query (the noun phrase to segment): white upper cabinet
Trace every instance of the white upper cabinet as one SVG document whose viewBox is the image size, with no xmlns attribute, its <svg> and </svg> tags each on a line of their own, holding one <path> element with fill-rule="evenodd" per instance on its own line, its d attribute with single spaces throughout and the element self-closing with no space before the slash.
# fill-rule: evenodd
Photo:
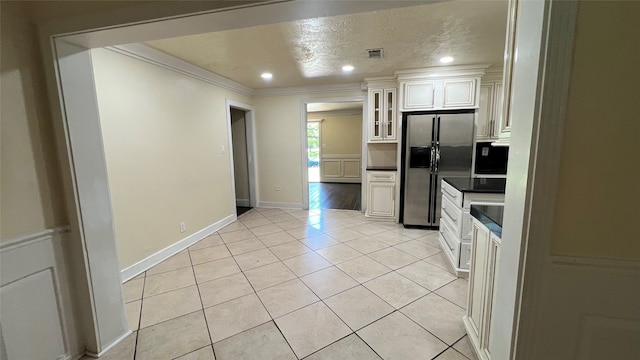
<svg viewBox="0 0 640 360">
<path fill-rule="evenodd" d="M 479 97 L 479 84 L 487 65 L 477 65 L 473 66 L 457 66 L 397 71 L 400 88 L 400 111 L 426 111 L 448 109 L 472 109 L 478 107 Z"/>
<path fill-rule="evenodd" d="M 500 131 L 500 121 L 503 105 L 502 98 L 503 86 L 501 80 L 491 81 L 484 81 L 480 84 L 480 91 L 477 126 L 476 131 L 476 139 L 479 141 L 494 141 L 498 140 Z"/>
<path fill-rule="evenodd" d="M 442 108 L 471 108 L 476 107 L 476 79 L 457 79 L 453 80 L 443 80 L 443 99 Z"/>
<path fill-rule="evenodd" d="M 418 82 L 405 82 L 403 85 L 404 92 L 403 103 L 403 110 L 418 110 L 435 109 L 435 91 L 439 84 L 437 81 L 420 81 Z"/>
<path fill-rule="evenodd" d="M 383 80 L 379 81 L 373 80 L 368 81 L 368 128 L 370 142 L 397 142 L 397 91 L 395 79 L 393 80 Z"/>
</svg>

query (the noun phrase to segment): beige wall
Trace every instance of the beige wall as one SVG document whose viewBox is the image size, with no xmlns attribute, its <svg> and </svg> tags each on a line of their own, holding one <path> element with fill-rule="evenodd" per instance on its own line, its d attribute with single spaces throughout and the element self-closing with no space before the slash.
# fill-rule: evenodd
<svg viewBox="0 0 640 360">
<path fill-rule="evenodd" d="M 362 111 L 356 113 L 326 112 L 309 113 L 308 119 L 323 119 L 321 126 L 321 139 L 323 147 L 321 150 L 323 155 L 338 154 L 361 154 L 362 148 Z"/>
<path fill-rule="evenodd" d="M 245 110 L 231 109 L 231 117 L 233 154 L 235 181 L 235 187 L 236 199 L 250 200 L 249 185 L 248 162 L 247 154 L 246 127 Z"/>
<path fill-rule="evenodd" d="M 640 39 L 638 29 L 638 15 L 640 11 L 640 2 L 599 2 L 581 1 L 579 10 L 567 116 L 565 125 L 553 241 L 551 250 L 553 254 L 619 259 L 640 260 L 640 151 L 640 116 L 638 112 L 640 101 Z"/>
<path fill-rule="evenodd" d="M 22 235 L 67 224 L 64 202 L 55 146 L 52 134 L 52 124 L 45 91 L 44 78 L 36 36 L 36 27 L 28 20 L 22 4 L 3 2 L 1 13 L 1 82 L 0 124 L 1 130 L 0 165 L 0 240 L 4 241 Z"/>
<path fill-rule="evenodd" d="M 95 49 L 92 53 L 109 180 L 120 265 L 124 268 L 234 213 L 229 151 L 221 152 L 221 145 L 229 149 L 225 99 L 230 98 L 250 104 L 250 99 L 180 74 L 104 49 Z M 187 230 L 184 234 L 179 232 L 179 223 L 185 221 Z"/>
<path fill-rule="evenodd" d="M 302 101 L 310 95 L 283 95 L 281 96 L 272 96 L 258 97 L 254 99 L 256 118 L 256 142 L 260 201 L 296 204 L 302 204 L 302 176 L 301 113 Z M 362 92 L 351 92 L 317 93 L 312 94 L 313 99 L 363 96 Z M 275 191 L 275 186 L 280 186 L 282 191 Z"/>
</svg>

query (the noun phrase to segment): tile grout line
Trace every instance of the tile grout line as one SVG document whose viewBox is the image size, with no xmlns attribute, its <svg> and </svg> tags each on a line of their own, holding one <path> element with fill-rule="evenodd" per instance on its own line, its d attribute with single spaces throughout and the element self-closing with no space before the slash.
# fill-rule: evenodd
<svg viewBox="0 0 640 360">
<path fill-rule="evenodd" d="M 336 264 L 330 261 L 317 252 L 330 246 L 326 247 L 320 248 L 315 250 L 310 248 L 310 251 L 324 259 L 328 261 L 331 265 L 331 266 L 311 272 L 311 273 L 303 275 L 302 276 L 306 276 L 329 268 L 334 267 L 339 271 L 343 273 L 353 280 L 355 281 L 356 285 L 354 286 L 332 295 L 326 298 L 330 298 L 336 296 L 342 293 L 355 288 L 359 286 L 362 286 L 369 291 L 371 291 L 363 284 L 378 278 L 400 269 L 406 266 L 408 266 L 418 261 L 423 260 L 429 257 L 437 255 L 437 253 L 428 256 L 424 258 L 420 258 L 416 261 L 397 269 L 389 269 L 391 271 L 373 278 L 369 279 L 365 282 L 361 282 L 356 280 L 351 276 L 338 267 L 337 265 L 359 258 L 363 256 L 367 256 L 367 258 L 377 263 L 380 262 L 376 260 L 363 253 L 359 256 L 353 259 L 350 259 Z M 249 269 L 246 271 L 250 270 L 257 269 L 261 267 L 273 264 L 279 262 L 283 264 L 287 268 L 291 271 L 291 270 L 284 262 L 285 260 L 306 254 L 307 253 L 300 254 L 289 258 L 281 259 L 273 253 L 269 246 L 266 245 L 251 229 L 247 228 L 261 243 L 265 246 L 268 251 L 278 259 L 278 261 L 260 266 Z M 292 272 L 296 279 L 300 280 L 306 288 L 308 288 L 312 293 L 317 296 L 319 300 L 307 305 L 306 305 L 299 309 L 296 309 L 286 314 L 281 315 L 280 317 L 284 316 L 293 312 L 314 304 L 318 302 L 321 302 L 333 312 L 344 324 L 344 320 L 338 316 L 324 301 L 327 299 L 321 299 L 313 290 L 309 289 L 308 287 L 301 278 L 301 276 L 299 276 L 296 273 Z M 254 293 L 257 297 L 257 292 L 255 288 L 251 282 L 250 282 L 246 276 L 245 271 L 240 268 L 235 257 L 239 255 L 245 254 L 245 253 L 233 255 L 230 251 L 229 252 L 234 261 L 247 281 L 251 287 Z M 331 345 L 336 342 L 341 340 L 351 335 L 351 334 L 355 334 L 362 340 L 356 333 L 357 332 L 352 330 L 349 334 L 322 348 L 316 351 L 316 352 L 321 350 Z M 281 245 L 295 241 L 298 241 L 302 246 L 309 247 L 302 241 L 306 238 L 300 239 L 295 238 L 295 239 L 285 243 L 275 245 L 271 247 L 273 247 Z M 387 314 L 378 319 L 377 319 L 366 325 L 361 328 L 363 328 L 397 311 L 400 312 L 400 309 L 397 309 L 389 304 L 391 306 L 394 310 L 389 314 Z M 289 346 L 293 350 L 291 346 L 284 335 L 275 322 L 275 320 L 271 314 L 267 311 L 271 319 L 274 323 Z M 314 228 L 320 232 L 320 233 L 330 237 L 331 238 L 338 241 L 339 243 L 344 244 L 345 242 L 339 240 L 334 238 L 330 235 L 321 230 Z M 428 293 L 413 301 L 403 306 L 403 308 L 416 301 L 427 295 L 432 292 L 428 289 L 425 289 L 430 291 Z M 409 241 L 416 240 L 416 238 L 412 238 L 406 240 L 401 243 L 395 244 L 398 245 Z M 375 297 L 388 304 L 388 303 L 382 299 L 376 294 L 372 292 Z M 277 284 L 273 285 L 261 290 L 261 291 L 284 283 L 284 282 Z M 204 305 L 202 301 L 201 294 L 199 293 L 202 307 L 204 313 Z M 275 223 L 269 218 L 263 215 L 267 219 L 273 224 L 277 226 L 277 223 Z M 263 308 L 267 309 L 261 299 L 258 295 L 258 298 L 262 304 Z M 347 244 L 346 245 L 354 250 L 360 254 L 360 251 L 352 247 Z M 228 244 L 222 239 L 225 246 L 228 251 Z M 395 229 L 390 230 L 386 230 L 379 233 L 381 233 L 393 231 Z M 396 246 L 394 245 L 384 244 L 387 245 L 387 248 Z M 194 273 L 194 278 L 195 276 L 194 265 L 192 265 L 192 270 Z M 196 284 L 198 287 L 198 292 L 199 288 L 200 282 L 199 284 L 196 279 Z M 441 286 L 442 287 L 447 285 L 455 280 L 455 279 L 450 282 L 446 284 Z M 406 279 L 413 283 L 415 283 L 412 279 Z M 406 278 L 402 274 L 396 273 L 404 278 Z M 396 249 L 404 253 L 407 253 L 400 249 Z M 251 329 L 247 329 L 239 333 L 242 333 Z M 211 335 L 209 331 L 210 341 L 212 341 Z M 288 231 L 281 228 L 284 232 L 288 233 Z M 368 236 L 363 234 L 364 235 L 359 238 L 362 238 Z M 302 222 L 301 218 L 295 218 Z M 310 226 L 307 222 L 304 226 Z M 351 330 L 349 326 L 345 324 L 345 326 Z M 416 283 L 418 286 L 423 287 L 422 285 Z M 252 250 L 255 251 L 263 250 L 264 249 Z M 321 224 L 322 222 L 321 220 L 317 225 Z M 365 342 L 366 345 L 370 347 L 368 343 Z M 224 302 L 230 301 L 235 299 L 231 299 Z M 271 234 L 265 234 L 264 237 Z M 212 260 L 212 261 L 221 260 L 221 259 Z M 383 264 L 380 264 L 386 267 L 387 269 L 387 266 Z M 191 259 L 190 253 L 189 251 L 190 261 Z M 258 326 L 262 325 L 265 323 L 257 325 Z M 426 332 L 428 330 L 423 328 Z M 348 227 L 344 228 L 348 230 Z M 360 239 L 358 238 L 350 240 Z M 209 281 L 217 280 L 213 279 Z M 448 299 L 444 299 L 450 302 Z M 361 226 L 359 225 L 353 225 L 356 226 Z M 333 245 L 338 245 L 337 243 Z M 209 329 L 207 323 L 207 328 Z M 231 336 L 238 335 L 235 334 Z M 458 340 L 459 342 L 462 338 Z M 376 352 L 372 349 L 374 353 Z M 439 297 L 443 296 L 438 295 Z M 354 215 L 353 217 L 358 215 Z M 248 253 L 252 251 L 246 252 Z M 454 305 L 458 305 L 454 303 Z M 308 356 L 312 354 L 306 355 Z M 405 316 L 407 315 L 402 314 Z M 205 320 L 206 322 L 206 315 Z M 449 346 L 452 347 L 453 345 Z M 267 225 L 269 224 L 264 224 Z M 435 264 L 430 264 L 433 265 Z M 218 305 L 220 304 L 215 304 Z M 251 327 L 254 328 L 256 327 Z"/>
<path fill-rule="evenodd" d="M 143 278 L 143 284 L 141 297 L 140 302 L 140 313 L 138 319 L 138 323 L 135 336 L 135 340 L 133 358 L 135 360 L 137 356 L 137 349 L 141 325 L 141 321 L 142 317 L 144 301 L 144 291 L 146 283 L 147 272 L 145 270 Z"/>
<path fill-rule="evenodd" d="M 198 296 L 200 300 L 201 306 L 202 315 L 204 319 L 208 334 L 210 342 L 210 346 L 212 347 L 212 351 L 214 355 L 214 360 L 215 358 L 215 350 L 213 347 L 213 341 L 210 328 L 209 327 L 207 318 L 204 309 L 205 311 L 204 305 L 201 294 L 199 285 L 197 281 L 194 267 L 193 262 L 189 248 L 187 248 L 188 253 L 190 261 L 192 265 L 191 267 L 194 280 L 196 284 L 196 288 L 198 292 Z M 182 354 L 185 355 L 187 354 Z"/>
</svg>

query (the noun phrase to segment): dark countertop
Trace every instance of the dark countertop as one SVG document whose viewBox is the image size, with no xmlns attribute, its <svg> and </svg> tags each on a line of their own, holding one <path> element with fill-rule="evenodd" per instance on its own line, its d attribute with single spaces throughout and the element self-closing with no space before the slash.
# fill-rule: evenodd
<svg viewBox="0 0 640 360">
<path fill-rule="evenodd" d="M 365 169 L 368 171 L 397 171 L 397 166 L 369 166 Z"/>
<path fill-rule="evenodd" d="M 479 205 L 471 204 L 470 214 L 479 221 L 483 224 L 492 232 L 501 238 L 503 220 L 504 206 L 500 205 Z"/>
<path fill-rule="evenodd" d="M 461 192 L 482 193 L 500 193 L 504 194 L 505 192 L 506 178 L 484 178 L 446 177 L 442 179 Z"/>
</svg>

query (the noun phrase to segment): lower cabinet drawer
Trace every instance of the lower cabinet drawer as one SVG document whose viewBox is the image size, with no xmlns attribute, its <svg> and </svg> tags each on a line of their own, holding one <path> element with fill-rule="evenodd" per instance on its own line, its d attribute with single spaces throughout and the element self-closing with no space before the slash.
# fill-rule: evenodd
<svg viewBox="0 0 640 360">
<path fill-rule="evenodd" d="M 443 196 L 441 203 L 441 217 L 447 220 L 450 229 L 453 235 L 457 238 L 461 238 L 463 216 L 463 212 L 461 208 L 455 205 L 447 196 Z"/>
<path fill-rule="evenodd" d="M 445 218 L 441 218 L 440 225 L 440 237 L 442 237 L 452 253 L 457 257 L 459 246 L 459 242 L 457 238 L 454 234 L 448 222 Z"/>
</svg>

